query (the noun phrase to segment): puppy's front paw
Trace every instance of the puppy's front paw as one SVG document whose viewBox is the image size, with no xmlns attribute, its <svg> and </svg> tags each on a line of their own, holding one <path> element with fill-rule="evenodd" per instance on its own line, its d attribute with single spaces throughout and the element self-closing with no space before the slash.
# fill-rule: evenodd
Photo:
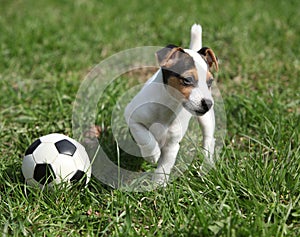
<svg viewBox="0 0 300 237">
<path fill-rule="evenodd" d="M 159 159 L 161 154 L 160 149 L 159 152 L 152 156 L 144 157 L 143 155 L 144 160 L 146 160 L 148 162 L 153 163 L 151 164 L 156 164 L 157 163 Z"/>
<path fill-rule="evenodd" d="M 157 143 L 155 143 L 153 147 L 153 145 L 151 146 L 147 145 L 141 146 L 141 145 L 139 146 L 141 153 L 142 157 L 147 161 L 153 163 L 157 163 L 158 159 L 159 160 L 161 153 L 161 151 Z"/>
<path fill-rule="evenodd" d="M 155 185 L 159 186 L 166 187 L 169 179 L 169 174 L 159 173 L 155 173 L 152 179 L 152 180 L 155 184 Z"/>
</svg>

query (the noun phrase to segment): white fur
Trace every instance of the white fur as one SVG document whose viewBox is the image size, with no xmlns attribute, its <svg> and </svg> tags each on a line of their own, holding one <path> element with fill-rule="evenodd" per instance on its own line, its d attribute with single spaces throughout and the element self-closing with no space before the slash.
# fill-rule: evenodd
<svg viewBox="0 0 300 237">
<path fill-rule="evenodd" d="M 140 149 L 141 153 L 145 160 L 154 163 L 158 163 L 153 179 L 156 183 L 166 185 L 170 173 L 175 163 L 179 147 L 179 143 L 182 139 L 187 129 L 192 114 L 184 108 L 181 102 L 174 98 L 173 94 L 168 92 L 173 89 L 163 84 L 163 76 L 160 68 L 145 84 L 141 90 L 126 107 L 124 116 L 132 134 Z M 199 50 L 202 45 L 201 34 L 202 30 L 200 25 L 193 25 L 191 31 L 191 49 L 184 49 L 188 54 L 193 57 L 199 77 L 198 87 L 194 88 L 188 100 L 198 104 L 204 98 L 212 99 L 210 92 L 202 75 L 206 75 L 207 65 L 199 54 L 195 50 Z M 214 135 L 215 123 L 213 107 L 202 116 L 197 117 L 203 133 L 203 143 L 204 153 L 207 161 L 213 162 L 212 158 L 214 150 Z"/>
</svg>

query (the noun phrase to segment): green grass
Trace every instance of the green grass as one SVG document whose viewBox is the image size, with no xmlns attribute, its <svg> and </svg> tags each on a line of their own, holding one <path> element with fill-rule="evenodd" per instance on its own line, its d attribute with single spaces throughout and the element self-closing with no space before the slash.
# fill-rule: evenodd
<svg viewBox="0 0 300 237">
<path fill-rule="evenodd" d="M 300 236 L 300 115 L 300 74 L 300 22 L 300 1 L 203 1 L 199 3 L 189 0 L 172 2 L 164 1 L 60 1 L 12 1 L 2 0 L 0 10 L 0 177 L 0 231 L 3 236 L 100 236 Z M 220 71 L 217 76 L 226 108 L 228 132 L 217 168 L 204 177 L 200 178 L 197 172 L 199 165 L 196 160 L 184 175 L 172 183 L 165 189 L 140 193 L 129 193 L 109 189 L 93 178 L 87 188 L 81 192 L 75 189 L 46 192 L 25 189 L 21 171 L 21 164 L 24 151 L 35 138 L 53 132 L 57 132 L 72 136 L 72 105 L 81 82 L 86 74 L 101 60 L 122 50 L 139 46 L 175 44 L 188 46 L 190 26 L 196 21 L 203 25 L 203 44 L 212 47 L 220 59 Z M 103 111 L 109 111 L 115 100 L 122 92 L 122 87 L 112 92 L 103 103 Z M 111 120 L 100 114 L 100 123 L 109 128 Z"/>
</svg>

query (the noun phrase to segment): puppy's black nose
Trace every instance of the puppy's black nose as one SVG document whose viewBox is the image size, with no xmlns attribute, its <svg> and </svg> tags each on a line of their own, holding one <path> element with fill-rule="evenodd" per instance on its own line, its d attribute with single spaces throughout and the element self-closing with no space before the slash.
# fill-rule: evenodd
<svg viewBox="0 0 300 237">
<path fill-rule="evenodd" d="M 208 99 L 203 99 L 202 98 L 201 103 L 203 110 L 207 111 L 206 112 L 211 108 L 213 104 L 212 100 Z"/>
</svg>

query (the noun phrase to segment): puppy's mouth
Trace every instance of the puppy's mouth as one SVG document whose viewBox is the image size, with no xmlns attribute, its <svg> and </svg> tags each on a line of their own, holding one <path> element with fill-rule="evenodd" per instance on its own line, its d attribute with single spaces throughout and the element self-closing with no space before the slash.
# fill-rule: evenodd
<svg viewBox="0 0 300 237">
<path fill-rule="evenodd" d="M 186 110 L 187 109 L 192 115 L 197 116 L 201 116 L 205 114 L 207 111 L 208 113 L 208 111 L 200 109 L 194 110 L 193 110 L 187 106 L 184 106 Z"/>
<path fill-rule="evenodd" d="M 200 103 L 198 104 L 195 103 L 190 101 L 184 101 L 183 103 L 183 107 L 187 110 L 192 114 L 196 116 L 201 116 L 208 112 L 211 108 L 213 106 L 213 102 L 211 100 L 207 99 L 202 99 Z"/>
</svg>

